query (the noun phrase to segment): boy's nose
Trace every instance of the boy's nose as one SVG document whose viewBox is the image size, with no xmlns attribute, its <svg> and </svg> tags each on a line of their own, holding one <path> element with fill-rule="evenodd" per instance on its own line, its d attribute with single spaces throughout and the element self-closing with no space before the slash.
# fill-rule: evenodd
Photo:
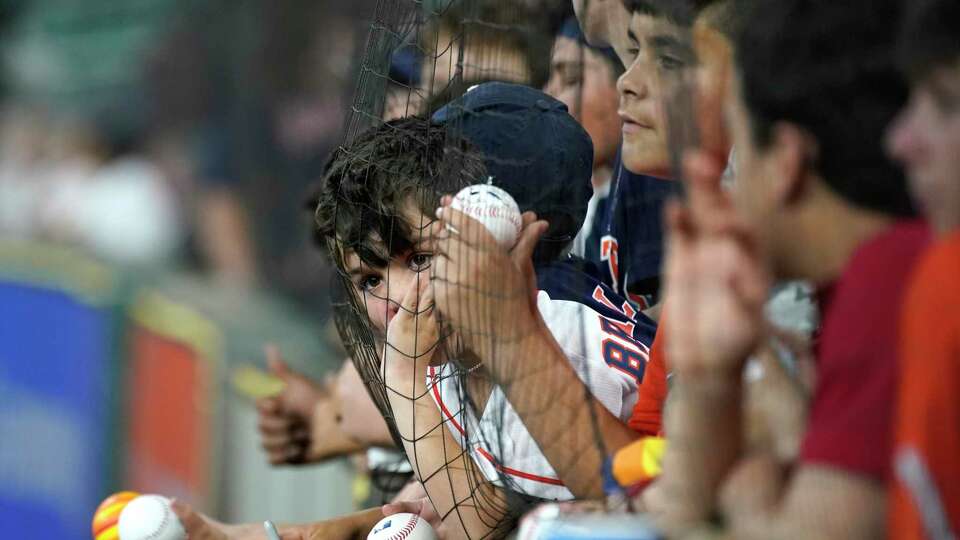
<svg viewBox="0 0 960 540">
<path fill-rule="evenodd" d="M 621 104 L 627 96 L 637 99 L 646 98 L 649 92 L 649 83 L 646 79 L 644 68 L 638 64 L 642 61 L 637 58 L 617 80 L 617 88 L 621 98 Z"/>
<path fill-rule="evenodd" d="M 915 112 L 909 107 L 899 115 L 890 126 L 887 135 L 887 150 L 892 157 L 906 165 L 914 163 L 921 157 L 923 146 L 921 138 L 915 126 Z"/>
</svg>

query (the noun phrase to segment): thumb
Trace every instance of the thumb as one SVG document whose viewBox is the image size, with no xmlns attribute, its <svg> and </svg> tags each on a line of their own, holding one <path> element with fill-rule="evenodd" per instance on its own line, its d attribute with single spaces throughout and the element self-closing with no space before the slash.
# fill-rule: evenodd
<svg viewBox="0 0 960 540">
<path fill-rule="evenodd" d="M 282 379 L 285 380 L 289 379 L 293 374 L 282 358 L 279 348 L 274 344 L 268 344 L 264 346 L 264 351 L 269 369 L 273 374 Z"/>
<path fill-rule="evenodd" d="M 206 532 L 207 524 L 201 516 L 201 515 L 185 504 L 178 500 L 172 499 L 170 505 L 171 509 L 180 521 L 184 529 L 190 537 L 196 536 L 203 538 L 202 533 Z"/>
<path fill-rule="evenodd" d="M 511 257 L 518 266 L 523 268 L 532 257 L 533 252 L 542 236 L 550 226 L 546 221 L 540 220 L 530 224 L 524 228 L 519 239 L 514 247 L 511 251 Z"/>
<path fill-rule="evenodd" d="M 381 511 L 385 517 L 399 513 L 410 513 L 420 515 L 423 509 L 423 505 L 422 501 L 399 501 L 386 504 L 381 507 Z"/>
</svg>

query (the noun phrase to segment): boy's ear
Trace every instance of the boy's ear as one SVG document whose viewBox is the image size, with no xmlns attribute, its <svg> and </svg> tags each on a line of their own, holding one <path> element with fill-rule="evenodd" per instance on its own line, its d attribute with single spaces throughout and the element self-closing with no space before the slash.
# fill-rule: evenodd
<svg viewBox="0 0 960 540">
<path fill-rule="evenodd" d="M 794 124 L 786 122 L 779 122 L 773 127 L 773 143 L 776 172 L 770 180 L 772 184 L 770 193 L 779 207 L 790 206 L 803 198 L 816 175 L 815 168 L 819 160 L 819 143 L 807 132 Z"/>
</svg>

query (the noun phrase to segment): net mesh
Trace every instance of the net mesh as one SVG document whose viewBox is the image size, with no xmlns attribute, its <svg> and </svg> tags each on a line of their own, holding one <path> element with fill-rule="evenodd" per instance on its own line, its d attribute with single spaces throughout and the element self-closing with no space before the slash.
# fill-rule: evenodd
<svg viewBox="0 0 960 540">
<path fill-rule="evenodd" d="M 547 83 L 549 57 L 558 23 L 571 14 L 569 2 L 519 2 L 515 0 L 380 0 L 373 17 L 343 143 L 328 167 L 325 187 L 336 194 L 328 209 L 329 249 L 341 272 L 342 300 L 336 308 L 338 329 L 362 378 L 446 526 L 469 538 L 502 537 L 534 502 L 597 494 L 606 450 L 599 432 L 598 415 L 624 416 L 631 404 L 621 380 L 611 376 L 612 361 L 622 364 L 621 375 L 638 382 L 643 347 L 634 341 L 637 312 L 631 305 L 596 286 L 585 293 L 604 305 L 601 316 L 577 302 L 553 302 L 565 291 L 572 295 L 590 282 L 579 269 L 557 272 L 553 293 L 530 298 L 523 271 L 499 272 L 513 263 L 503 248 L 437 225 L 433 212 L 442 196 L 490 181 L 493 171 L 526 171 L 553 157 L 549 139 L 534 151 L 511 156 L 508 147 L 531 135 L 503 128 L 501 152 L 483 152 L 464 135 L 465 121 L 449 121 L 442 127 L 423 120 L 477 84 L 498 80 L 539 88 Z M 513 193 L 523 210 L 535 210 L 552 222 L 534 256 L 542 292 L 550 265 L 560 260 L 584 218 L 575 208 L 586 201 L 561 202 L 531 171 L 524 193 Z M 555 340 L 548 343 L 527 340 L 536 328 L 513 321 L 511 309 L 525 306 L 539 312 Z M 544 346 L 561 350 L 567 365 L 541 364 Z M 443 243 L 455 252 L 440 266 L 435 248 Z M 501 111 L 481 112 L 456 110 L 452 114 L 505 114 Z M 585 65 L 581 48 L 579 64 L 580 89 Z M 589 190 L 590 172 L 580 179 Z M 591 361 L 602 356 L 607 362 L 599 366 Z M 434 295 L 444 296 L 446 303 L 433 302 Z M 576 188 L 565 189 L 575 200 Z"/>
</svg>

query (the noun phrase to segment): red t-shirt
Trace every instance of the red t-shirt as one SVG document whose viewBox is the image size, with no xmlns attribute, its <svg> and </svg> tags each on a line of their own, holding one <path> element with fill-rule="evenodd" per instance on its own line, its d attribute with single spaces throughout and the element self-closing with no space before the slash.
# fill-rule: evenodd
<svg viewBox="0 0 960 540">
<path fill-rule="evenodd" d="M 923 223 L 911 221 L 897 224 L 859 246 L 838 280 L 821 294 L 823 321 L 817 352 L 817 380 L 808 424 L 801 451 L 801 462 L 836 467 L 886 483 L 890 475 L 894 404 L 896 395 L 898 332 L 902 302 L 911 270 L 929 240 L 929 231 Z"/>
<path fill-rule="evenodd" d="M 895 475 L 890 498 L 889 538 L 906 539 L 949 536 L 960 530 L 960 231 L 932 246 L 918 265 L 905 300 L 901 329 L 899 397 L 894 454 Z"/>
</svg>

